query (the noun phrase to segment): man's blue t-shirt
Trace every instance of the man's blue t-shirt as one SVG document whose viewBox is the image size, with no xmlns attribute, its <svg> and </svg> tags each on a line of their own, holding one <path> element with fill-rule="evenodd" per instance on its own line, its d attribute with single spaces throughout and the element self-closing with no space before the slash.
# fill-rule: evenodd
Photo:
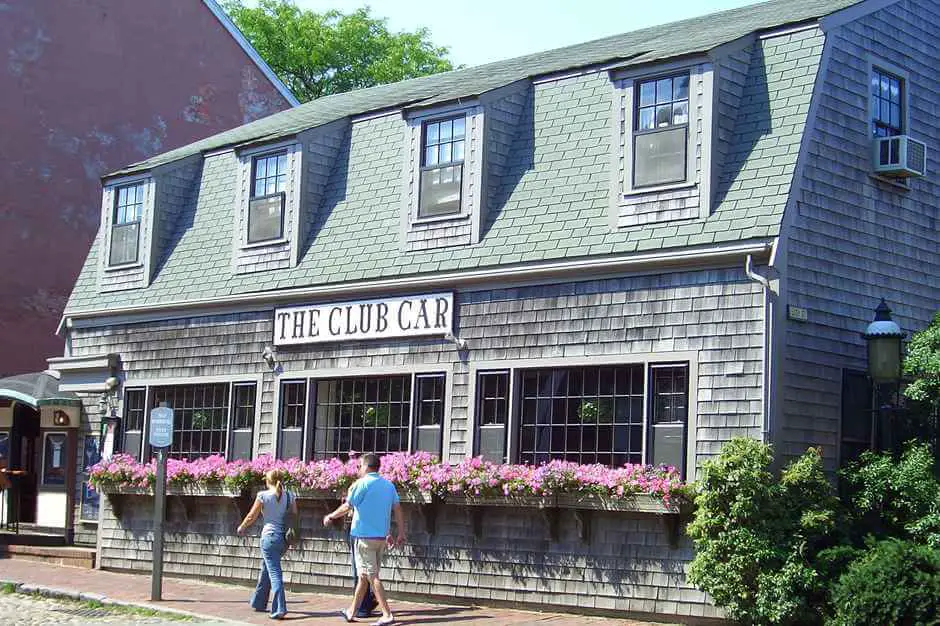
<svg viewBox="0 0 940 626">
<path fill-rule="evenodd" d="M 350 488 L 347 497 L 347 502 L 355 509 L 350 533 L 353 537 L 362 538 L 379 538 L 384 539 L 389 533 L 392 507 L 400 502 L 396 489 L 393 483 L 382 477 L 377 473 L 370 473 L 355 482 Z"/>
</svg>

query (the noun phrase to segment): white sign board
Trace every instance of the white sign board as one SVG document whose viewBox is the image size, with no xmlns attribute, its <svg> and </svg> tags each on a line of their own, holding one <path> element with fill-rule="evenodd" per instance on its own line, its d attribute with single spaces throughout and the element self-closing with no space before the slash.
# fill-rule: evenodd
<svg viewBox="0 0 940 626">
<path fill-rule="evenodd" d="M 153 408 L 150 414 L 149 444 L 155 448 L 161 448 L 170 447 L 173 437 L 173 409 L 164 407 Z"/>
<path fill-rule="evenodd" d="M 452 293 L 435 294 L 320 305 L 280 308 L 275 310 L 273 340 L 275 345 L 287 345 L 407 337 L 452 335 L 454 310 Z"/>
</svg>

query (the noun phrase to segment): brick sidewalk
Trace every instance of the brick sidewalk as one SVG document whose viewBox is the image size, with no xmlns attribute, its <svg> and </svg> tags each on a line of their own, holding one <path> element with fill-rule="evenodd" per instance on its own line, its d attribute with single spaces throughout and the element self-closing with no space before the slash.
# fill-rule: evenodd
<svg viewBox="0 0 940 626">
<path fill-rule="evenodd" d="M 22 560 L 0 559 L 0 579 L 70 591 L 99 594 L 112 600 L 164 607 L 198 614 L 213 619 L 221 619 L 254 624 L 272 624 L 265 613 L 254 613 L 248 605 L 250 588 L 166 578 L 163 583 L 163 603 L 149 602 L 151 580 L 149 576 L 56 566 Z M 622 619 L 529 612 L 505 609 L 424 604 L 394 600 L 391 605 L 398 624 L 424 625 L 458 623 L 462 626 L 493 625 L 521 626 L 530 625 L 573 626 L 578 625 L 647 626 L 651 623 Z M 313 626 L 344 624 L 336 612 L 348 602 L 348 596 L 287 592 L 289 612 L 286 621 L 296 621 Z M 369 624 L 373 619 L 359 622 Z"/>
</svg>

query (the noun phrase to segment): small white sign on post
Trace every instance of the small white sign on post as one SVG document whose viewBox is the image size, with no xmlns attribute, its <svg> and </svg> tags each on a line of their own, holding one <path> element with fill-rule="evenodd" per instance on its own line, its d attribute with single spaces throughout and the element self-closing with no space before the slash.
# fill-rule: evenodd
<svg viewBox="0 0 940 626">
<path fill-rule="evenodd" d="M 166 407 L 159 407 L 152 409 L 150 416 L 149 444 L 155 448 L 167 448 L 171 446 L 173 435 L 173 409 Z"/>
</svg>

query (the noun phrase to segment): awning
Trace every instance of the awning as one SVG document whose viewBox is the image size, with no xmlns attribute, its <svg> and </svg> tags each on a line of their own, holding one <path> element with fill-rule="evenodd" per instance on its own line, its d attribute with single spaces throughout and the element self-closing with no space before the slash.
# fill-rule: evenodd
<svg viewBox="0 0 940 626">
<path fill-rule="evenodd" d="M 49 405 L 82 407 L 82 401 L 75 393 L 59 391 L 59 379 L 46 372 L 37 372 L 0 379 L 0 398 L 9 398 L 29 405 L 35 408 Z"/>
</svg>

